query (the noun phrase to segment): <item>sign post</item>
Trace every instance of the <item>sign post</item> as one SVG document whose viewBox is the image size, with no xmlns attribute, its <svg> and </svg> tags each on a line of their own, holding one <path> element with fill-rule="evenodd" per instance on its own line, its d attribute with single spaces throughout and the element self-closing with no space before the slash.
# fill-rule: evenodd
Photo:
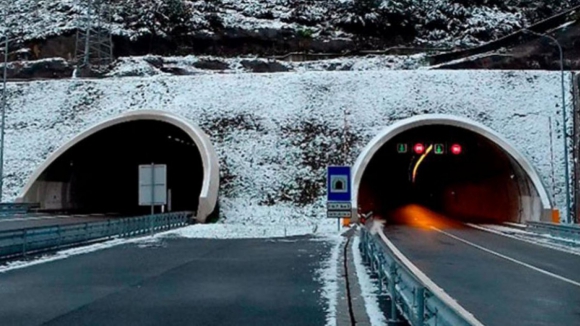
<svg viewBox="0 0 580 326">
<path fill-rule="evenodd" d="M 327 169 L 327 218 L 336 218 L 338 222 L 338 227 L 340 231 L 340 219 L 345 218 L 352 219 L 351 190 L 351 170 L 350 166 L 329 166 Z"/>
</svg>

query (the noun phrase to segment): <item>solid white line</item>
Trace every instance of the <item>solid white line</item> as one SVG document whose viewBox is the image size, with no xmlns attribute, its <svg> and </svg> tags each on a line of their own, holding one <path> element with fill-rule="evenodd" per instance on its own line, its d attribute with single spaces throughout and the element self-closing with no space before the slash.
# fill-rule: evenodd
<svg viewBox="0 0 580 326">
<path fill-rule="evenodd" d="M 580 256 L 580 252 L 566 247 L 562 245 L 554 244 L 550 243 L 538 242 L 531 239 L 526 239 L 524 235 L 517 235 L 507 234 L 500 231 L 487 228 L 477 225 L 469 223 L 465 224 L 471 227 L 482 231 L 491 233 L 524 242 L 539 246 L 545 248 L 555 250 L 569 254 Z M 541 237 L 541 234 L 533 234 L 540 237 L 545 240 L 549 240 L 547 238 Z"/>
<path fill-rule="evenodd" d="M 403 265 L 414 274 L 423 285 L 444 303 L 453 310 L 454 310 L 457 315 L 468 321 L 471 326 L 484 326 L 481 322 L 477 320 L 473 314 L 469 312 L 464 308 L 454 299 L 435 283 L 405 256 L 396 247 L 386 236 L 383 231 L 383 223 L 374 221 L 371 230 L 371 234 L 378 233 L 380 237 L 392 253 L 400 262 Z"/>
<path fill-rule="evenodd" d="M 434 227 L 430 227 L 433 229 L 447 236 L 471 246 L 491 254 L 496 256 L 507 260 L 522 266 L 526 267 L 543 274 L 560 280 L 573 285 L 580 287 L 580 283 L 542 269 L 526 263 L 507 256 L 473 243 L 451 234 Z"/>
<path fill-rule="evenodd" d="M 511 222 L 505 222 L 502 224 L 504 224 L 514 227 L 524 229 L 526 229 L 527 226 L 524 224 L 515 223 Z"/>
</svg>

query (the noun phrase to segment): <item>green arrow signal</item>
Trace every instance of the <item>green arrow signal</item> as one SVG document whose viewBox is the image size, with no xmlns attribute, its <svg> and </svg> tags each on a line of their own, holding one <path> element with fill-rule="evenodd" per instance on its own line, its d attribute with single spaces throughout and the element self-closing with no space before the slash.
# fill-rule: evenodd
<svg viewBox="0 0 580 326">
<path fill-rule="evenodd" d="M 444 152 L 444 145 L 442 144 L 435 144 L 435 148 L 434 150 L 435 154 L 443 154 Z"/>
<path fill-rule="evenodd" d="M 407 144 L 402 143 L 398 143 L 400 144 L 397 144 L 397 152 L 400 153 L 406 153 L 407 151 Z"/>
</svg>

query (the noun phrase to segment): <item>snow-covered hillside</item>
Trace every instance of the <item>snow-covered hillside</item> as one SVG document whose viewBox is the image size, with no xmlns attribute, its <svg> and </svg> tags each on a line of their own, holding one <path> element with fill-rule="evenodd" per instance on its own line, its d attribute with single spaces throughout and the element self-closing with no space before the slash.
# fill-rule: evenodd
<svg viewBox="0 0 580 326">
<path fill-rule="evenodd" d="M 165 110 L 185 117 L 198 125 L 210 135 L 219 156 L 221 168 L 220 198 L 222 218 L 240 223 L 296 223 L 313 222 L 324 218 L 325 172 L 327 164 L 351 164 L 368 141 L 383 128 L 400 119 L 423 113 L 443 113 L 459 115 L 479 121 L 502 134 L 529 158 L 542 177 L 548 191 L 554 192 L 558 206 L 563 207 L 563 167 L 559 73 L 543 72 L 469 71 L 414 71 L 318 72 L 271 74 L 223 74 L 180 77 L 116 78 L 101 80 L 66 80 L 45 82 L 11 83 L 9 87 L 9 99 L 6 164 L 7 181 L 5 191 L 6 199 L 14 199 L 34 169 L 52 152 L 82 130 L 107 118 L 129 110 L 150 109 Z M 348 157 L 341 156 L 345 118 L 347 122 Z M 550 128 L 554 134 L 550 142 Z"/>
<path fill-rule="evenodd" d="M 107 26 L 113 33 L 131 40 L 137 40 L 143 36 L 152 36 L 169 39 L 183 45 L 190 45 L 192 35 L 198 40 L 246 39 L 247 43 L 253 38 L 275 41 L 282 47 L 290 47 L 288 40 L 294 38 L 324 40 L 349 40 L 368 48 L 374 44 L 363 40 L 368 37 L 385 41 L 376 44 L 407 44 L 412 43 L 439 47 L 470 46 L 498 38 L 524 26 L 528 25 L 572 5 L 578 4 L 578 0 L 507 1 L 501 0 L 469 1 L 441 0 L 216 0 L 112 0 L 112 24 Z M 86 11 L 81 1 L 73 0 L 48 1 L 42 0 L 4 0 L 5 4 L 0 7 L 0 14 L 8 10 L 7 24 L 10 29 L 9 34 L 23 40 L 36 40 L 73 32 Z M 194 46 L 200 46 L 199 41 Z"/>
</svg>

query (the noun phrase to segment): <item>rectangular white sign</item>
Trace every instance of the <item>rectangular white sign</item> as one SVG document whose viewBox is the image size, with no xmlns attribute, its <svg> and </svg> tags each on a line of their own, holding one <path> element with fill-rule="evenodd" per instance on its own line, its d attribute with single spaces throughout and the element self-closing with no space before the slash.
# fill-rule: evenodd
<svg viewBox="0 0 580 326">
<path fill-rule="evenodd" d="M 350 215 L 352 214 L 350 210 L 340 211 L 329 211 L 331 210 L 327 211 L 327 218 L 349 218 L 353 217 Z"/>
<path fill-rule="evenodd" d="M 150 165 L 139 165 L 139 206 L 163 205 L 167 205 L 167 166 L 164 164 L 158 164 L 154 165 L 148 164 Z"/>
<path fill-rule="evenodd" d="M 327 209 L 330 210 L 350 210 L 351 208 L 351 203 L 349 202 L 327 202 Z"/>
</svg>

